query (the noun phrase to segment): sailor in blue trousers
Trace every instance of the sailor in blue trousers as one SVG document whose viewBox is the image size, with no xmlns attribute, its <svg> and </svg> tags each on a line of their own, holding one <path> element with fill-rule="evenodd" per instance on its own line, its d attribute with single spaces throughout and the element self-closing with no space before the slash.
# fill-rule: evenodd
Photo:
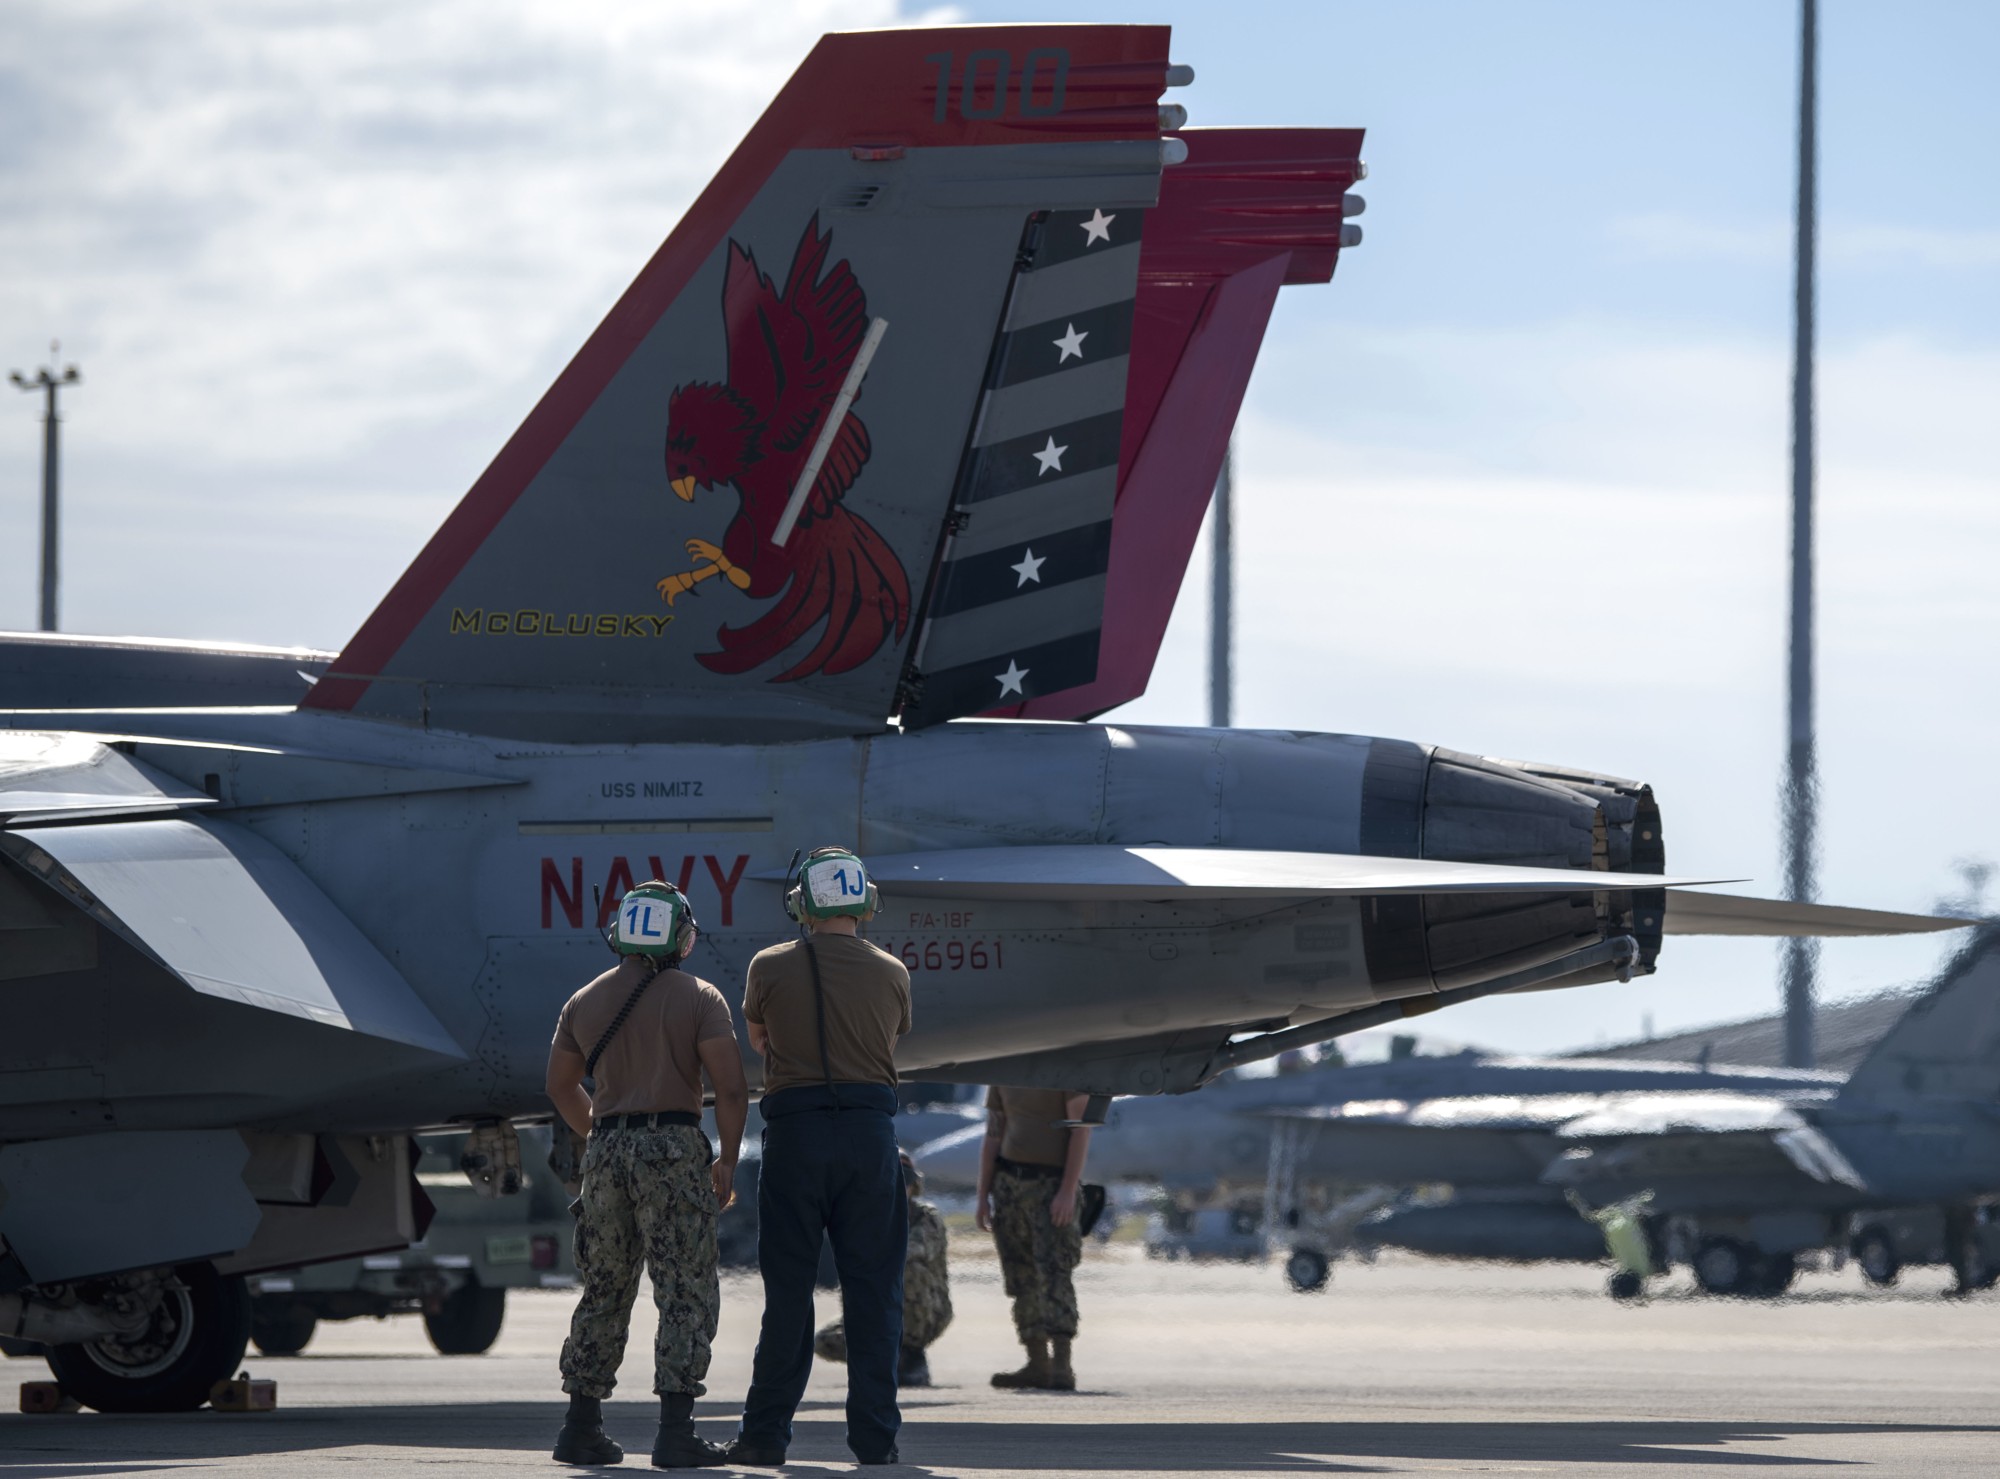
<svg viewBox="0 0 2000 1479">
<path fill-rule="evenodd" d="M 858 926 L 877 911 L 878 895 L 856 854 L 843 848 L 821 848 L 803 859 L 785 899 L 788 913 L 805 927 L 800 939 L 760 952 L 750 964 L 743 1007 L 751 1044 L 763 1057 L 763 1154 L 759 1188 L 759 1258 L 766 1303 L 739 1435 L 727 1453 L 733 1465 L 772 1466 L 783 1464 L 813 1360 L 815 1278 L 823 1240 L 831 1242 L 841 1286 L 848 1355 L 847 1443 L 862 1464 L 897 1464 L 897 1383 L 908 1206 L 893 1128 L 896 1041 L 911 1028 L 909 975 L 902 963 L 858 936 Z"/>
</svg>

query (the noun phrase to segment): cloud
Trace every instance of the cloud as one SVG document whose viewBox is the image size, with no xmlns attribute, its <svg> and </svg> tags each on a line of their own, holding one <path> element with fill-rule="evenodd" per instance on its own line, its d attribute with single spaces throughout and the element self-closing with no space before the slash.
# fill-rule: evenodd
<svg viewBox="0 0 2000 1479">
<path fill-rule="evenodd" d="M 184 615 L 214 634 L 338 642 L 526 411 L 822 32 L 896 22 L 896 0 L 814 0 L 750 7 L 719 0 L 602 0 L 585 6 L 529 0 L 232 0 L 196 7 L 159 7 L 140 0 L 47 0 L 10 6 L 0 89 L 0 238 L 0 340 L 19 364 L 53 336 L 82 364 L 87 383 L 69 398 L 73 555 L 67 608 L 81 625 L 185 633 Z M 291 565 L 317 532 L 335 548 L 333 568 L 368 582 L 340 601 L 295 594 L 282 620 L 247 619 L 210 591 L 177 588 L 191 571 L 225 584 L 217 544 L 266 560 L 289 543 Z M 33 485 L 32 407 L 17 397 L 0 465 Z M 0 500 L 0 549 L 30 550 L 33 513 L 14 498 Z M 0 626 L 31 618 L 18 559 L 0 583 Z M 250 568 L 242 584 L 273 596 L 265 570 Z M 338 552 L 348 544 L 386 547 L 348 562 Z"/>
<path fill-rule="evenodd" d="M 1237 438 L 1237 723 L 1380 734 L 1637 776 L 1659 788 L 1673 868 L 1755 879 L 1754 892 L 1776 891 L 1788 552 L 1787 359 L 1781 344 L 1683 335 L 1656 325 L 1572 322 L 1500 331 L 1343 332 L 1338 349 L 1289 342 L 1282 313 Z M 1901 335 L 1848 344 L 1822 359 L 1819 568 L 1823 895 L 1833 901 L 1922 910 L 1957 885 L 1952 859 L 1991 851 L 2000 782 L 1979 760 L 2000 730 L 2000 703 L 1983 680 L 2000 622 L 2000 507 L 1990 493 L 1996 431 L 1976 410 L 2000 397 L 2000 358 Z M 1643 1008 L 1664 1028 L 1756 1013 L 1774 1001 L 1775 955 L 1766 941 L 1675 941 L 1650 985 L 1522 999 L 1453 1021 L 1453 1034 L 1522 1048 L 1589 1039 L 1594 1021 L 1626 1036 Z M 1204 543 L 1182 592 L 1150 693 L 1115 716 L 1126 722 L 1203 722 L 1208 551 Z M 1937 940 L 1829 943 L 1822 980 L 1833 997 L 1922 977 L 1938 959 Z"/>
</svg>

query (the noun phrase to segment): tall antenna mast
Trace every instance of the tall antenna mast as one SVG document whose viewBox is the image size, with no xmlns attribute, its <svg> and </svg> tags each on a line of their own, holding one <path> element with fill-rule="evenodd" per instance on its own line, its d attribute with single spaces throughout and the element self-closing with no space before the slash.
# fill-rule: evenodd
<svg viewBox="0 0 2000 1479">
<path fill-rule="evenodd" d="M 1791 588 L 1787 765 L 1782 802 L 1787 898 L 1805 903 L 1816 896 L 1817 783 L 1814 720 L 1814 397 L 1816 206 L 1816 87 L 1817 53 L 1816 0 L 1802 0 L 1795 278 L 1795 328 L 1792 397 Z M 1817 940 L 1792 937 L 1782 945 L 1786 1065 L 1802 1069 L 1815 1066 L 1814 995 L 1819 949 Z"/>
<path fill-rule="evenodd" d="M 1212 500 L 1214 515 L 1212 554 L 1209 679 L 1209 725 L 1219 728 L 1229 727 L 1232 721 L 1233 566 L 1231 543 L 1233 439 L 1225 453 Z"/>
</svg>

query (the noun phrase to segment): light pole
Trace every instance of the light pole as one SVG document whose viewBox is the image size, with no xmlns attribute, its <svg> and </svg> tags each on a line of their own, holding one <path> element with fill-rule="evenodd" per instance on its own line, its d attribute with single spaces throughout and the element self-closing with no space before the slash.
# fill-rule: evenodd
<svg viewBox="0 0 2000 1479">
<path fill-rule="evenodd" d="M 1815 898 L 1817 787 L 1814 722 L 1814 346 L 1816 215 L 1816 0 L 1802 0 L 1795 278 L 1795 326 L 1792 404 L 1791 586 L 1787 768 L 1782 797 L 1787 898 L 1804 903 Z M 1799 1068 L 1814 1067 L 1814 993 L 1819 942 L 1792 937 L 1782 946 L 1786 1065 Z"/>
<path fill-rule="evenodd" d="M 37 370 L 32 378 L 17 371 L 10 372 L 10 381 L 23 391 L 42 390 L 44 397 L 43 491 L 39 631 L 57 631 L 59 441 L 59 392 L 61 387 L 80 383 L 80 374 L 75 364 L 58 371 L 59 341 L 50 342 L 50 364 Z"/>
</svg>

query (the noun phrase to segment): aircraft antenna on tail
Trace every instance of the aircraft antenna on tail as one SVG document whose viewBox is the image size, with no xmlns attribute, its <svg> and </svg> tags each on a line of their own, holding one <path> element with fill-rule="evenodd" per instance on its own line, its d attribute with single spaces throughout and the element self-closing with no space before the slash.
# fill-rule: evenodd
<svg viewBox="0 0 2000 1479">
<path fill-rule="evenodd" d="M 1209 724 L 1220 729 L 1232 725 L 1233 573 L 1232 524 L 1233 438 L 1224 455 L 1213 497 L 1213 537 L 1212 552 L 1209 681 Z"/>
<path fill-rule="evenodd" d="M 1795 328 L 1792 397 L 1791 596 L 1787 770 L 1782 794 L 1787 898 L 1807 903 L 1815 899 L 1817 791 L 1814 724 L 1813 573 L 1815 252 L 1816 248 L 1816 0 L 1802 0 L 1795 281 Z M 1815 1062 L 1813 1020 L 1818 940 L 1797 936 L 1782 946 L 1786 1065 L 1810 1069 Z"/>
</svg>

